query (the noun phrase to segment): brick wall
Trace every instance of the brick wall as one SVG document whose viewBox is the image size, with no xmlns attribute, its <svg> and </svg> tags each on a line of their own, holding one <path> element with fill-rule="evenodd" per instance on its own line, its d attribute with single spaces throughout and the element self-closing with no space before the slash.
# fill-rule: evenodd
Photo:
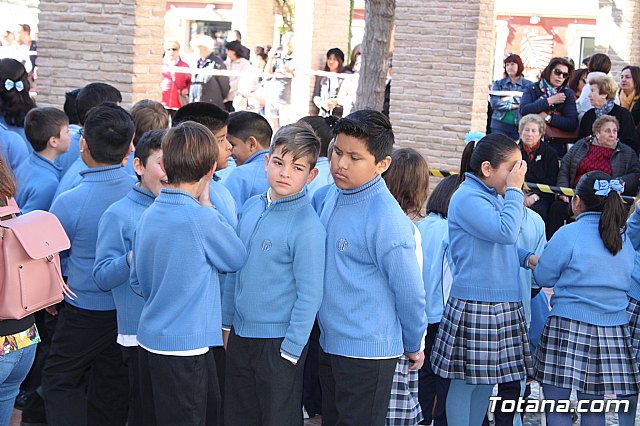
<svg viewBox="0 0 640 426">
<path fill-rule="evenodd" d="M 495 31 L 494 2 L 490 0 L 471 0 L 464 2 L 451 2 L 444 0 L 397 0 L 396 15 L 395 45 L 393 55 L 393 74 L 390 113 L 398 145 L 417 149 L 428 159 L 430 166 L 451 170 L 458 168 L 465 133 L 471 129 L 484 131 L 486 122 L 486 111 L 492 64 Z"/>
<path fill-rule="evenodd" d="M 640 64 L 640 32 L 638 28 L 640 17 L 640 0 L 599 0 L 599 10 L 596 21 L 597 28 L 596 39 L 596 51 L 608 54 L 612 61 L 612 73 L 617 77 L 624 66 Z"/>
<path fill-rule="evenodd" d="M 40 15 L 38 47 L 39 58 L 38 105 L 61 106 L 64 101 L 64 93 L 92 82 L 102 82 L 111 84 L 123 93 L 123 106 L 127 107 L 138 100 L 147 97 L 160 100 L 160 85 L 162 42 L 164 27 L 165 0 L 104 0 L 99 3 L 90 3 L 79 0 L 64 1 L 44 0 L 40 2 Z"/>
<path fill-rule="evenodd" d="M 256 46 L 260 46 L 273 45 L 275 16 L 274 13 L 274 4 L 273 0 L 269 1 L 261 0 L 244 0 L 246 4 L 246 23 L 245 28 L 242 34 L 243 40 L 243 44 L 253 51 Z M 236 4 L 234 1 L 234 15 L 235 13 Z"/>
</svg>

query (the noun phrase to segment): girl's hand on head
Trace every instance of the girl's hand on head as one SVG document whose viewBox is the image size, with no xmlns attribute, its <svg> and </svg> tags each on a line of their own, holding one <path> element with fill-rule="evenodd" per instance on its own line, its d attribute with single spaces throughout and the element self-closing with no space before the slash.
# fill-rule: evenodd
<svg viewBox="0 0 640 426">
<path fill-rule="evenodd" d="M 569 197 L 564 195 L 560 195 L 559 198 L 566 203 L 569 203 L 570 201 Z"/>
<path fill-rule="evenodd" d="M 507 177 L 506 181 L 507 187 L 522 188 L 525 180 L 525 176 L 527 169 L 527 163 L 522 160 L 518 160 L 515 164 Z"/>
</svg>

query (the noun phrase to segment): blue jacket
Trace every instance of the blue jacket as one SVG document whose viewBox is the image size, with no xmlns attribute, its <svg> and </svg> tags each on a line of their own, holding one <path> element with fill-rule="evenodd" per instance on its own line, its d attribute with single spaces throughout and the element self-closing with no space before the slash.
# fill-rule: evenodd
<svg viewBox="0 0 640 426">
<path fill-rule="evenodd" d="M 299 358 L 307 342 L 322 300 L 326 233 L 316 213 L 311 206 L 307 195 L 303 192 L 268 204 L 266 194 L 253 197 L 244 205 L 238 227 L 238 234 L 245 245 L 248 253 L 247 261 L 241 270 L 235 274 L 235 279 L 226 282 L 223 303 L 223 325 L 227 327 L 232 325 L 237 336 L 252 338 L 284 338 L 280 351 L 294 358 Z"/>
<path fill-rule="evenodd" d="M 115 309 L 113 298 L 110 292 L 105 292 L 99 288 L 93 277 L 93 271 L 99 222 L 102 215 L 110 205 L 124 197 L 130 190 L 135 181 L 124 171 L 119 164 L 105 167 L 88 169 L 82 172 L 83 178 L 82 182 L 75 188 L 62 194 L 53 202 L 50 211 L 57 216 L 65 230 L 71 242 L 71 248 L 61 256 L 67 258 L 67 266 L 68 284 L 78 297 L 73 300 L 66 298 L 68 303 L 83 309 L 102 311 Z"/>
<path fill-rule="evenodd" d="M 63 176 L 68 170 L 74 162 L 80 158 L 80 148 L 79 143 L 80 139 L 80 135 L 79 131 L 82 127 L 75 125 L 69 125 L 69 130 L 71 131 L 70 142 L 70 146 L 67 152 L 60 155 L 56 160 L 56 165 L 62 169 Z"/>
<path fill-rule="evenodd" d="M 422 239 L 423 265 L 423 279 L 426 295 L 426 313 L 429 324 L 440 323 L 444 310 L 445 301 L 443 293 L 443 285 L 442 281 L 443 265 L 445 258 L 450 251 L 448 249 L 448 226 L 447 219 L 435 213 L 430 213 L 429 215 L 417 223 L 416 225 L 420 232 Z"/>
<path fill-rule="evenodd" d="M 255 153 L 251 156 L 240 166 L 233 169 L 224 180 L 224 184 L 232 195 L 239 209 L 241 208 L 247 200 L 253 196 L 266 192 L 269 187 L 266 175 L 265 164 L 265 157 L 268 153 L 268 150 L 262 150 Z"/>
<path fill-rule="evenodd" d="M 520 119 L 519 109 L 512 109 L 512 105 L 518 105 L 521 98 L 513 97 L 506 101 L 502 101 L 503 96 L 494 95 L 490 95 L 490 101 L 492 109 L 492 120 L 500 121 L 503 118 L 507 111 L 513 111 L 515 116 L 517 126 Z M 516 83 L 512 83 L 511 78 L 507 77 L 500 80 L 496 80 L 493 85 L 491 90 L 496 91 L 514 91 L 523 92 L 533 83 L 521 76 Z"/>
<path fill-rule="evenodd" d="M 63 175 L 61 179 L 55 194 L 54 199 L 64 192 L 74 188 L 79 185 L 82 180 L 82 171 L 87 170 L 88 166 L 84 162 L 80 156 L 71 165 Z M 131 178 L 135 181 L 137 179 Z"/>
<path fill-rule="evenodd" d="M 142 215 L 134 236 L 133 255 L 130 283 L 133 290 L 145 299 L 138 328 L 137 339 L 142 346 L 156 351 L 182 351 L 222 345 L 221 305 L 218 272 L 234 272 L 242 267 L 246 259 L 246 249 L 233 229 L 215 208 L 202 206 L 193 196 L 183 191 L 164 188 L 153 204 Z"/>
<path fill-rule="evenodd" d="M 632 274 L 632 279 L 629 296 L 637 300 L 640 300 L 640 212 L 636 206 L 634 206 L 634 211 L 627 222 L 627 236 L 632 243 L 636 251 L 634 264 L 634 268 Z"/>
<path fill-rule="evenodd" d="M 523 217 L 524 199 L 522 191 L 514 188 L 508 188 L 504 199 L 492 188 L 487 187 L 478 177 L 471 173 L 466 173 L 466 178 L 451 198 L 448 213 L 449 234 L 451 254 L 455 268 L 450 296 L 460 299 L 487 302 L 521 302 L 519 279 L 519 266 L 526 267 L 530 251 L 518 249 L 516 245 Z"/>
<path fill-rule="evenodd" d="M 334 181 L 330 171 L 329 159 L 325 157 L 319 157 L 317 160 L 316 167 L 318 170 L 318 174 L 308 186 L 307 184 L 309 198 L 312 199 L 316 191 L 320 188 L 327 185 L 334 183 Z"/>
<path fill-rule="evenodd" d="M 628 319 L 626 310 L 628 303 L 627 295 L 631 286 L 635 252 L 630 239 L 623 235 L 623 249 L 614 256 L 605 247 L 600 237 L 598 228 L 601 214 L 596 212 L 587 212 L 578 216 L 575 222 L 564 226 L 556 232 L 546 246 L 534 271 L 534 276 L 538 285 L 546 287 L 554 287 L 554 293 L 551 299 L 551 316 L 557 316 L 600 326 L 610 326 L 628 324 Z"/>
<path fill-rule="evenodd" d="M 416 254 L 416 243 L 413 224 L 404 213 L 387 188 L 383 179 L 379 176 L 361 187 L 351 190 L 343 190 L 331 185 L 320 213 L 321 220 L 327 230 L 325 280 L 324 296 L 318 318 L 321 331 L 320 343 L 324 351 L 331 354 L 352 357 L 392 357 L 419 351 L 427 325 L 425 310 L 425 290 Z"/>
<path fill-rule="evenodd" d="M 559 114 L 554 114 L 550 124 L 553 127 L 566 131 L 573 131 L 577 129 L 579 122 L 575 99 L 575 93 L 569 87 L 564 87 L 561 91 L 566 97 L 564 103 L 550 107 L 539 86 L 539 83 L 533 83 L 524 92 L 523 96 L 520 102 L 520 115 L 523 117 L 529 114 L 537 114 L 543 111 L 549 113 L 556 112 Z"/>
<path fill-rule="evenodd" d="M 23 214 L 35 210 L 41 210 L 48 211 L 51 206 L 61 175 L 61 169 L 52 162 L 34 151 L 27 161 L 22 164 L 15 172 L 17 184 L 17 190 L 16 201 L 21 208 Z"/>
<path fill-rule="evenodd" d="M 129 284 L 130 272 L 130 263 L 129 258 L 132 248 L 135 229 L 143 213 L 153 202 L 155 197 L 152 193 L 135 185 L 125 197 L 111 205 L 102 216 L 99 223 L 95 262 L 93 270 L 93 277 L 99 288 L 112 294 L 117 314 L 118 333 L 125 335 L 136 335 L 141 311 L 145 300 L 139 295 L 133 292 Z"/>
<path fill-rule="evenodd" d="M 30 151 L 22 138 L 16 133 L 11 131 L 5 126 L 4 122 L 0 122 L 0 152 L 7 161 L 13 171 L 16 171 L 22 163 L 27 161 Z"/>
</svg>

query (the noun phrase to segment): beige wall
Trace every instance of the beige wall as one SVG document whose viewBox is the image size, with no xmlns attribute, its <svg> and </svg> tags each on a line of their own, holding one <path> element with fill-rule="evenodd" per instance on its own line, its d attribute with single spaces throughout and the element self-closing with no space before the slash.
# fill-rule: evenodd
<svg viewBox="0 0 640 426">
<path fill-rule="evenodd" d="M 599 0 L 599 10 L 596 19 L 596 51 L 609 54 L 612 61 L 612 73 L 617 76 L 625 65 L 640 65 L 640 0 Z"/>
</svg>

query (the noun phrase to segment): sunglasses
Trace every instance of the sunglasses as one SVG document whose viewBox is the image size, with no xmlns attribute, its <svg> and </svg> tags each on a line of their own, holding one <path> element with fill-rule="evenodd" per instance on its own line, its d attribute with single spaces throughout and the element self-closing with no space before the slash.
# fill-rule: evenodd
<svg viewBox="0 0 640 426">
<path fill-rule="evenodd" d="M 568 72 L 563 72 L 559 69 L 555 68 L 554 67 L 553 72 L 556 76 L 561 76 L 565 79 L 568 78 L 569 74 Z"/>
</svg>

